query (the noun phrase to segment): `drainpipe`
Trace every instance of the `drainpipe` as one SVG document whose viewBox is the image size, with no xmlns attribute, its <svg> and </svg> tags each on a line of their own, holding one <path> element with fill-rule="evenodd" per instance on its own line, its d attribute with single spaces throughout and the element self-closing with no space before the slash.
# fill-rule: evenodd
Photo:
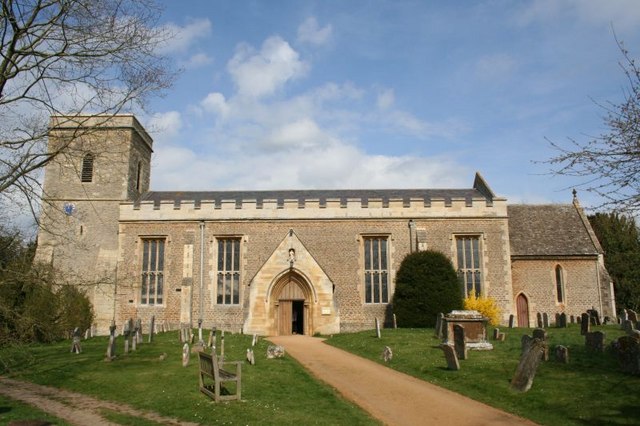
<svg viewBox="0 0 640 426">
<path fill-rule="evenodd" d="M 204 301 L 204 257 L 205 243 L 204 238 L 205 222 L 200 220 L 200 275 L 199 308 L 199 324 L 201 325 L 203 321 Z"/>
</svg>

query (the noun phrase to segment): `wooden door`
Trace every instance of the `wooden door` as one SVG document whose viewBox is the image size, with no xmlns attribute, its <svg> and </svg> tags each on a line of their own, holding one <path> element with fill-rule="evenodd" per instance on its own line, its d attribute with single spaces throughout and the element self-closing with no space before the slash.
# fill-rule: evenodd
<svg viewBox="0 0 640 426">
<path fill-rule="evenodd" d="M 519 294 L 516 299 L 518 327 L 524 327 L 529 328 L 529 315 L 528 302 L 527 297 L 523 294 Z"/>
<path fill-rule="evenodd" d="M 292 300 L 280 300 L 278 308 L 278 335 L 292 335 Z"/>
</svg>

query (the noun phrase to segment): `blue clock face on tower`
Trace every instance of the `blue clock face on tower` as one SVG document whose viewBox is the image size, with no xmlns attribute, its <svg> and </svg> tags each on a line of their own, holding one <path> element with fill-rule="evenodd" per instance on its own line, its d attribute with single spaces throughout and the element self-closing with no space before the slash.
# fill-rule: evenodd
<svg viewBox="0 0 640 426">
<path fill-rule="evenodd" d="M 63 208 L 66 215 L 71 215 L 75 212 L 76 208 L 74 204 L 72 203 L 65 203 Z"/>
</svg>

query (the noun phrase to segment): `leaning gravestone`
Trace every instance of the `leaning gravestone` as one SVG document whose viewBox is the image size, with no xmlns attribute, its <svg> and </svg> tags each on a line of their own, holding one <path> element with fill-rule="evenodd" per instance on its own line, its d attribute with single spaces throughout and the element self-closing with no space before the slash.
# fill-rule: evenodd
<svg viewBox="0 0 640 426">
<path fill-rule="evenodd" d="M 72 341 L 71 352 L 74 353 L 78 354 L 82 352 L 81 345 L 80 346 L 81 338 L 81 333 L 79 327 L 77 327 L 74 329 Z"/>
<path fill-rule="evenodd" d="M 537 369 L 542 358 L 543 352 L 545 351 L 546 343 L 538 339 L 533 339 L 528 350 L 522 355 L 514 376 L 511 382 L 511 388 L 520 392 L 526 392 L 531 388 Z"/>
<path fill-rule="evenodd" d="M 465 338 L 465 332 L 464 327 L 458 324 L 454 324 L 453 328 L 454 336 L 454 346 L 457 356 L 459 360 L 467 360 L 468 356 L 467 348 Z"/>
<path fill-rule="evenodd" d="M 285 350 L 283 346 L 277 345 L 269 345 L 267 349 L 267 359 L 283 358 L 285 354 Z"/>
<path fill-rule="evenodd" d="M 596 331 L 594 332 L 590 332 L 585 335 L 585 342 L 586 348 L 592 351 L 599 352 L 604 352 L 605 344 L 605 333 L 601 331 Z"/>
<path fill-rule="evenodd" d="M 532 335 L 533 339 L 538 339 L 544 342 L 546 342 L 548 336 L 546 330 L 538 328 L 534 329 Z M 543 357 L 544 361 L 548 361 L 549 359 L 548 346 L 545 346 L 544 349 L 543 353 Z"/>
<path fill-rule="evenodd" d="M 393 356 L 393 354 L 391 349 L 389 346 L 385 346 L 381 356 L 384 361 L 388 363 L 388 362 L 392 360 Z"/>
<path fill-rule="evenodd" d="M 521 339 L 521 355 L 529 351 L 533 339 L 532 337 L 527 335 L 523 335 Z"/>
<path fill-rule="evenodd" d="M 186 343 L 183 345 L 182 356 L 182 366 L 186 368 L 189 364 L 190 358 L 190 354 L 189 345 L 190 344 Z"/>
<path fill-rule="evenodd" d="M 582 313 L 581 318 L 581 323 L 580 321 L 581 327 L 581 335 L 585 335 L 590 332 L 590 327 L 591 323 L 590 322 L 590 318 L 589 314 L 585 313 Z"/>
<path fill-rule="evenodd" d="M 444 314 L 440 312 L 437 316 L 435 328 L 435 333 L 437 338 L 442 339 L 443 337 L 442 327 L 444 320 Z"/>
<path fill-rule="evenodd" d="M 455 348 L 450 345 L 444 343 L 439 346 L 443 350 L 447 364 L 447 368 L 450 370 L 460 370 L 460 365 L 456 353 Z"/>
<path fill-rule="evenodd" d="M 561 363 L 565 363 L 565 364 L 569 362 L 569 351 L 567 347 L 562 345 L 557 345 L 555 349 L 555 357 L 556 361 Z"/>
</svg>

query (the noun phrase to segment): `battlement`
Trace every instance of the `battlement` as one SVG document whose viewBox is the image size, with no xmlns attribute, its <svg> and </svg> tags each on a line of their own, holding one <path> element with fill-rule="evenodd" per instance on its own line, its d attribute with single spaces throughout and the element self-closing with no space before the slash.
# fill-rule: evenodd
<svg viewBox="0 0 640 426">
<path fill-rule="evenodd" d="M 425 197 L 387 198 L 330 197 L 324 198 L 262 198 L 258 199 L 222 198 L 189 200 L 177 198 L 173 200 L 165 199 L 145 200 L 138 202 L 124 202 L 120 204 L 120 221 L 211 220 L 245 220 L 268 219 L 274 220 L 313 219 L 392 218 L 447 217 L 455 218 L 484 217 L 506 217 L 506 198 L 495 198 L 490 201 L 483 197 L 470 198 L 466 197 L 437 198 Z"/>
</svg>

